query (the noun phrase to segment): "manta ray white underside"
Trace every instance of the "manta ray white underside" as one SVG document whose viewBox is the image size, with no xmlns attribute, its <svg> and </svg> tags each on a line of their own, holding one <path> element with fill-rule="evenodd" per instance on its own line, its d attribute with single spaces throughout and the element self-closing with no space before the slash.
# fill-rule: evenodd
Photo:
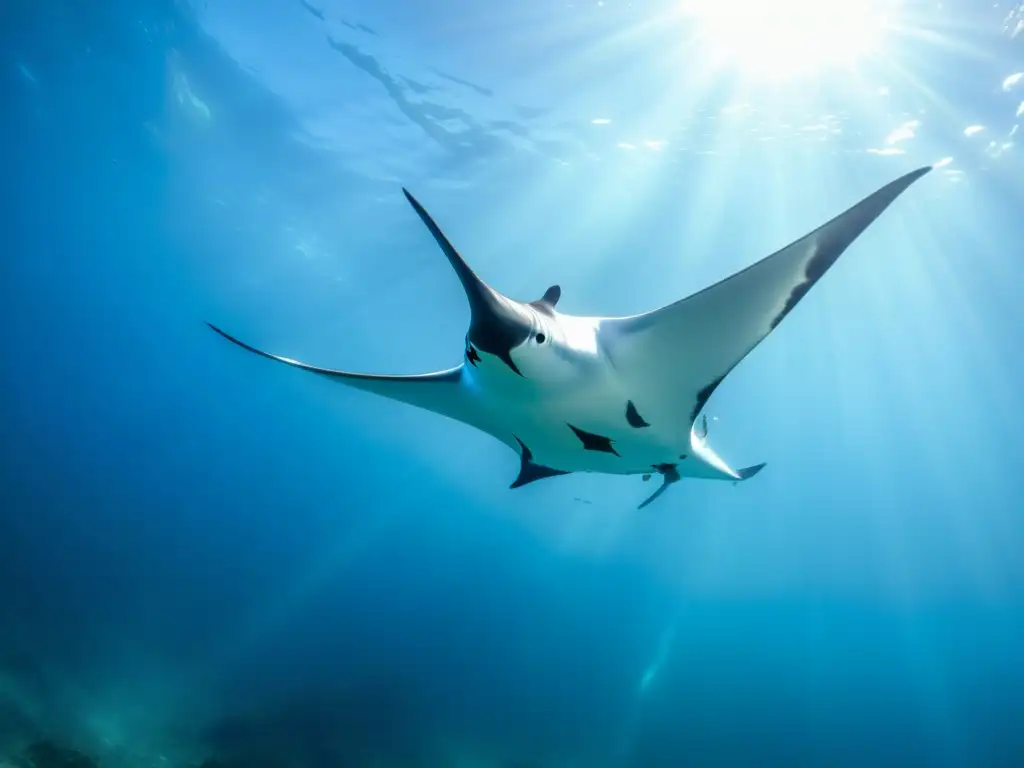
<svg viewBox="0 0 1024 768">
<path fill-rule="evenodd" d="M 708 446 L 705 428 L 693 429 L 709 397 L 731 370 L 781 322 L 856 238 L 911 184 L 932 169 L 926 166 L 896 179 L 806 236 L 728 278 L 682 300 L 644 314 L 620 318 L 571 316 L 556 311 L 561 289 L 552 285 L 540 300 L 526 303 L 509 299 L 483 283 L 467 265 L 423 207 L 406 191 L 406 196 L 448 258 L 464 286 L 473 313 L 461 366 L 422 375 L 361 374 L 317 367 L 255 349 L 211 325 L 220 335 L 256 354 L 322 375 L 344 384 L 450 417 L 494 436 L 519 454 L 520 470 L 512 488 L 545 478 L 575 472 L 663 476 L 662 486 L 640 506 L 645 506 L 683 476 L 738 481 L 754 476 L 765 464 L 734 470 Z"/>
</svg>

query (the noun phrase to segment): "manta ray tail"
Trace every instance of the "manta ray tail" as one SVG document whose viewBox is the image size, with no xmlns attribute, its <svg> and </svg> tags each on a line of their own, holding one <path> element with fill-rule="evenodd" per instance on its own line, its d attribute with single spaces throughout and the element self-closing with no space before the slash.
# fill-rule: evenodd
<svg viewBox="0 0 1024 768">
<path fill-rule="evenodd" d="M 677 482 L 681 479 L 677 472 L 665 472 L 663 475 L 663 483 L 656 491 L 639 505 L 638 509 L 642 509 L 650 504 L 663 494 L 669 486 Z M 766 466 L 766 461 L 758 464 L 740 469 L 735 471 L 736 478 L 733 483 L 752 478 L 757 474 Z"/>
<path fill-rule="evenodd" d="M 638 506 L 638 509 L 643 509 L 654 501 L 664 493 L 670 485 L 676 481 L 670 479 L 666 476 L 661 486 L 651 495 Z"/>
</svg>

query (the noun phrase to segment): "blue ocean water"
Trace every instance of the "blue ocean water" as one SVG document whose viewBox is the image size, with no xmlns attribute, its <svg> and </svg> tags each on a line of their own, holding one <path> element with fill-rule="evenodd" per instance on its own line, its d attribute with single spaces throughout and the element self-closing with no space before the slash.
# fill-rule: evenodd
<svg viewBox="0 0 1024 768">
<path fill-rule="evenodd" d="M 0 766 L 51 768 L 69 748 L 104 766 L 455 766 L 1011 766 L 1024 764 L 1024 416 L 1022 410 L 1024 179 L 1017 128 L 1024 116 L 1024 6 L 913 2 L 875 4 L 888 15 L 884 44 L 855 68 L 771 73 L 794 50 L 812 54 L 793 10 L 734 7 L 724 36 L 701 36 L 718 22 L 667 0 L 488 3 L 307 0 L 11 0 L 0 7 L 4 224 L 0 368 Z M 745 484 L 686 481 L 638 513 L 650 487 L 633 478 L 574 474 L 507 491 L 520 463 L 502 444 L 463 425 L 244 354 L 209 332 L 208 320 L 273 353 L 347 370 L 416 373 L 458 364 L 469 312 L 458 281 L 400 192 L 413 190 L 483 278 L 508 295 L 529 301 L 558 282 L 563 312 L 615 316 L 648 310 L 692 293 L 790 242 L 902 173 L 933 162 L 939 166 L 875 222 L 783 325 L 731 374 L 709 402 L 711 442 L 734 467 L 768 461 L 765 471 Z M 755 44 L 765 48 L 753 65 L 737 63 Z"/>
</svg>

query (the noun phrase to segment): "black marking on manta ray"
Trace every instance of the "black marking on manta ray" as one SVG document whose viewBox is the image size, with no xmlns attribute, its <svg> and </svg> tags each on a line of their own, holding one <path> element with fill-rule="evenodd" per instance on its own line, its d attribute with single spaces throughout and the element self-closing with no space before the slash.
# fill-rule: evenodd
<svg viewBox="0 0 1024 768">
<path fill-rule="evenodd" d="M 673 463 L 663 463 L 659 464 L 653 464 L 651 465 L 653 469 L 662 474 L 665 474 L 672 471 L 676 469 L 677 464 Z"/>
<path fill-rule="evenodd" d="M 620 456 L 613 446 L 613 440 L 607 437 L 584 431 L 570 424 L 567 424 L 580 440 L 583 445 L 584 450 L 609 453 Z"/>
<path fill-rule="evenodd" d="M 805 269 L 804 280 L 793 288 L 782 310 L 772 319 L 769 329 L 774 330 L 815 284 L 838 259 L 845 249 L 841 248 L 830 248 L 827 244 L 823 244 L 807 264 Z"/>
<path fill-rule="evenodd" d="M 426 226 L 458 275 L 470 303 L 471 319 L 468 337 L 479 350 L 497 356 L 513 373 L 523 376 L 510 355 L 511 350 L 526 340 L 530 334 L 530 327 L 514 312 L 504 307 L 493 295 L 491 289 L 486 286 L 466 263 L 430 215 L 408 190 L 403 187 L 403 194 Z"/>
<path fill-rule="evenodd" d="M 467 344 L 466 358 L 469 363 L 475 367 L 477 367 L 481 359 L 475 348 L 472 344 Z"/>
<path fill-rule="evenodd" d="M 513 435 L 521 449 L 521 466 L 519 474 L 510 486 L 511 490 L 533 482 L 550 477 L 569 474 L 568 471 L 555 469 L 534 463 L 532 459 L 532 452 L 517 436 Z"/>
<path fill-rule="evenodd" d="M 691 413 L 691 423 L 695 421 L 703 408 L 717 387 L 721 384 L 725 377 L 725 374 L 714 380 L 700 391 L 697 395 L 696 401 Z"/>
<path fill-rule="evenodd" d="M 633 428 L 643 428 L 648 427 L 651 425 L 644 420 L 637 410 L 633 402 L 631 400 L 627 402 L 626 413 L 626 420 Z"/>
<path fill-rule="evenodd" d="M 816 243 L 816 251 L 805 267 L 804 278 L 802 282 L 793 287 L 783 308 L 770 323 L 770 329 L 774 330 L 815 284 L 887 206 L 914 181 L 931 171 L 934 166 L 926 166 L 910 173 L 890 183 L 862 201 L 860 205 L 868 204 L 878 209 L 841 229 L 835 229 L 830 226 L 835 220 L 818 229 L 822 232 L 822 240 Z"/>
</svg>

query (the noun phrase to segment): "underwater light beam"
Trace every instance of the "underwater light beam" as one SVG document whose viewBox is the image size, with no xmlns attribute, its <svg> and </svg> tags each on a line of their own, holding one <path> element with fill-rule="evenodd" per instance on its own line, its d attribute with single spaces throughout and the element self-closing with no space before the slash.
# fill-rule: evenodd
<svg viewBox="0 0 1024 768">
<path fill-rule="evenodd" d="M 715 64 L 733 67 L 749 78 L 777 80 L 803 74 L 814 74 L 828 68 L 853 66 L 861 59 L 878 50 L 888 25 L 887 15 L 872 0 L 777 0 L 772 3 L 748 2 L 733 4 L 712 0 L 682 0 L 681 12 L 696 22 L 698 37 L 708 46 Z"/>
</svg>

